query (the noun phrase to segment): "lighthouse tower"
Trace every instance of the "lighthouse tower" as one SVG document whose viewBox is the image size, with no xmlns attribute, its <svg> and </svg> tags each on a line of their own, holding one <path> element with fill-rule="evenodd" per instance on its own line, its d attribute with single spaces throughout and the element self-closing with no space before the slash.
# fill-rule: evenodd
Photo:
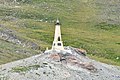
<svg viewBox="0 0 120 80">
<path fill-rule="evenodd" d="M 62 41 L 61 36 L 60 23 L 58 19 L 55 24 L 55 29 L 54 40 L 52 46 L 52 50 L 64 50 L 63 44 Z"/>
</svg>

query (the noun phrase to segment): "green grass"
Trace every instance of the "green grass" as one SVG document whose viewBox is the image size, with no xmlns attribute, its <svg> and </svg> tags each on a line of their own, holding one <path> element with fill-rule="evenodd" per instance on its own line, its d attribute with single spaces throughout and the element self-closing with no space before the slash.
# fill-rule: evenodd
<svg viewBox="0 0 120 80">
<path fill-rule="evenodd" d="M 90 55 L 88 55 L 90 58 L 101 62 L 106 63 L 110 65 L 115 65 L 120 66 L 119 62 L 116 62 L 110 59 L 108 59 L 101 57 Z"/>
<path fill-rule="evenodd" d="M 116 23 L 109 23 L 106 19 L 102 21 L 97 14 L 101 12 L 104 7 L 102 4 L 96 4 L 95 1 L 91 0 L 87 1 L 79 0 L 73 1 L 75 0 L 63 0 L 63 2 L 56 0 L 31 0 L 27 2 L 23 2 L 19 0 L 20 4 L 9 3 L 0 7 L 0 18 L 2 18 L 1 22 L 0 23 L 13 30 L 16 31 L 18 36 L 24 39 L 35 42 L 36 43 L 41 46 L 43 51 L 47 47 L 51 48 L 52 40 L 53 42 L 54 30 L 54 23 L 57 18 L 59 18 L 62 24 L 61 26 L 62 32 L 62 38 L 65 46 L 71 46 L 79 48 L 83 48 L 86 49 L 89 55 L 94 55 L 94 59 L 100 60 L 98 61 L 106 62 L 106 59 L 108 60 L 107 62 L 112 62 L 114 65 L 114 61 L 118 66 L 120 63 L 120 59 L 117 60 L 116 57 L 120 57 L 120 25 Z M 10 44 L 7 44 L 4 48 L 7 49 L 8 51 L 9 45 Z M 14 48 L 10 48 L 10 53 L 14 52 Z M 104 59 L 100 59 L 102 60 L 97 59 L 98 57 Z M 6 16 L 11 16 L 9 17 L 4 17 Z M 20 7 L 15 7 L 15 6 L 19 6 Z M 1 49 L 3 49 L 3 47 L 1 47 Z M 0 60 L 4 62 L 2 59 Z M 22 58 L 20 57 L 21 58 L 16 58 L 18 59 Z M 15 22 L 14 20 L 15 17 Z"/>
<path fill-rule="evenodd" d="M 41 66 L 39 65 L 33 65 L 29 66 L 24 66 L 16 67 L 12 68 L 12 71 L 15 72 L 19 73 L 24 72 L 26 72 L 32 69 L 32 70 L 36 70 Z"/>
<path fill-rule="evenodd" d="M 17 60 L 22 59 L 28 57 L 30 57 L 32 55 L 38 54 L 38 51 L 37 50 L 33 50 L 28 48 L 24 48 L 19 45 L 16 45 L 12 43 L 7 42 L 3 40 L 0 40 L 0 64 L 5 64 L 5 63 Z M 27 54 L 24 53 L 25 51 L 26 53 Z M 17 52 L 18 51 L 20 52 Z"/>
</svg>

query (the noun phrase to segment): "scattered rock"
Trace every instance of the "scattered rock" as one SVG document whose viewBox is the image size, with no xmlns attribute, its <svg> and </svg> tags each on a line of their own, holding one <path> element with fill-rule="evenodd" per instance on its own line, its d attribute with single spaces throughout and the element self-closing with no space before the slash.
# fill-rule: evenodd
<svg viewBox="0 0 120 80">
<path fill-rule="evenodd" d="M 75 49 L 76 52 L 81 55 L 81 54 L 85 56 L 86 56 L 87 53 L 86 50 L 82 49 Z"/>
<path fill-rule="evenodd" d="M 18 35 L 13 34 L 13 31 L 8 29 L 7 29 L 3 31 L 0 31 L 0 39 L 2 39 L 8 42 L 9 42 L 20 45 L 24 47 L 26 47 L 36 50 L 40 50 L 40 45 L 39 47 L 36 43 L 29 41 L 23 40 L 17 36 Z"/>
<path fill-rule="evenodd" d="M 60 57 L 56 52 L 55 54 L 51 54 L 50 57 L 52 59 L 55 61 L 60 61 Z"/>
</svg>

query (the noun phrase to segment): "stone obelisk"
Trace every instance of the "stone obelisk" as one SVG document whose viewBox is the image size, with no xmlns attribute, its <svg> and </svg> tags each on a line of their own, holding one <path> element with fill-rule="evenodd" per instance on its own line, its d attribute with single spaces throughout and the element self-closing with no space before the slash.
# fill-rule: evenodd
<svg viewBox="0 0 120 80">
<path fill-rule="evenodd" d="M 60 23 L 58 19 L 57 20 L 55 24 L 55 29 L 54 40 L 52 46 L 52 50 L 64 50 L 63 43 L 61 37 L 61 36 Z"/>
</svg>

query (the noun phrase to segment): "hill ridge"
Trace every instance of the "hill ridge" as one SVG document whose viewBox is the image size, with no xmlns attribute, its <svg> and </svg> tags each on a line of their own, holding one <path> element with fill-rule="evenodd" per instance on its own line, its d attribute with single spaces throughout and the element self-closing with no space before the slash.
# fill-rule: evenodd
<svg viewBox="0 0 120 80">
<path fill-rule="evenodd" d="M 76 51 L 78 49 L 74 48 L 66 47 L 73 53 L 69 53 L 68 50 L 64 51 L 56 51 L 58 50 L 51 51 L 53 50 L 46 52 L 48 53 L 43 53 L 29 58 L 17 61 L 3 65 L 0 65 L 0 72 L 1 74 L 0 79 L 4 79 L 2 78 L 9 80 L 14 79 L 19 80 L 23 79 L 21 80 L 62 80 L 60 79 L 67 80 L 97 80 L 104 80 L 102 79 L 109 80 L 119 80 L 120 71 L 120 67 L 118 67 L 106 64 L 99 62 L 96 61 L 91 59 L 79 52 L 78 54 Z"/>
</svg>

